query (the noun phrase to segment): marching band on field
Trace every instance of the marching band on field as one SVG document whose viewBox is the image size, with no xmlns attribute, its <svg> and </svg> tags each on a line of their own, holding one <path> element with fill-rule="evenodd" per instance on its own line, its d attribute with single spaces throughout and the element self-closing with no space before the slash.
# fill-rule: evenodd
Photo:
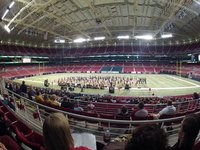
<svg viewBox="0 0 200 150">
<path fill-rule="evenodd" d="M 130 77 L 125 77 L 107 76 L 90 76 L 88 77 L 66 77 L 58 79 L 57 82 L 59 86 L 67 85 L 68 86 L 81 87 L 86 88 L 99 89 L 103 89 L 111 86 L 111 85 L 119 89 L 120 89 L 126 86 L 127 85 L 129 85 L 130 89 L 132 87 L 136 87 L 139 85 L 146 85 L 147 83 L 147 82 L 146 78 Z"/>
</svg>

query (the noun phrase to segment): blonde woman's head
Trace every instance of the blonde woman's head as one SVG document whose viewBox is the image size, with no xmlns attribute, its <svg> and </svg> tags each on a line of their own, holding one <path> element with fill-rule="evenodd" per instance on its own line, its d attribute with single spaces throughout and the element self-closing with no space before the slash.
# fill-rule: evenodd
<svg viewBox="0 0 200 150">
<path fill-rule="evenodd" d="M 66 117 L 61 113 L 53 113 L 46 117 L 43 126 L 43 133 L 45 145 L 48 150 L 62 150 L 60 149 L 66 150 L 70 150 L 70 148 L 74 146 L 73 142 L 73 138 L 72 138 L 69 125 L 68 118 Z"/>
</svg>

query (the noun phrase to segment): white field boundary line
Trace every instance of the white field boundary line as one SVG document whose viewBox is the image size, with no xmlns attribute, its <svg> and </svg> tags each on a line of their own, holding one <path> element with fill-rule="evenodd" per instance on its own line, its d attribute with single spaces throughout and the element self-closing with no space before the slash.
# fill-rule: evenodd
<svg viewBox="0 0 200 150">
<path fill-rule="evenodd" d="M 36 83 L 43 83 L 45 82 L 32 80 L 24 79 L 20 79 L 18 80 L 25 81 Z"/>
<path fill-rule="evenodd" d="M 173 90 L 186 89 L 190 89 L 197 88 L 197 86 L 192 86 L 188 87 L 173 87 L 159 88 L 151 88 L 151 90 Z M 131 90 L 149 90 L 149 88 L 141 88 L 137 87 L 139 88 L 131 88 Z M 124 89 L 124 88 L 123 87 L 123 89 Z"/>
<path fill-rule="evenodd" d="M 176 79 L 184 82 L 188 83 L 197 87 L 200 87 L 200 85 L 198 85 L 189 81 L 187 81 L 177 77 L 171 76 L 168 75 L 168 77 L 172 78 L 176 80 Z"/>
<path fill-rule="evenodd" d="M 151 88 L 151 90 L 171 90 L 186 89 L 191 89 L 195 88 L 200 87 L 199 85 L 194 85 L 196 86 L 184 87 L 173 87 L 159 88 Z M 38 81 L 23 79 L 18 79 L 20 80 L 36 83 L 44 83 L 42 81 Z M 139 88 L 129 88 L 132 90 L 149 90 L 149 88 L 143 88 L 137 87 Z M 108 89 L 107 87 L 106 89 Z M 117 89 L 116 87 L 115 89 Z M 123 87 L 122 89 L 124 89 Z"/>
</svg>

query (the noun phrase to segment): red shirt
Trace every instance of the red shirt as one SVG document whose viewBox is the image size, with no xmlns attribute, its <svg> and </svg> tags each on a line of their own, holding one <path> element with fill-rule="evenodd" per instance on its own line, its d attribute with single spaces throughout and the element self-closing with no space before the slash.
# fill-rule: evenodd
<svg viewBox="0 0 200 150">
<path fill-rule="evenodd" d="M 79 147 L 72 148 L 69 150 L 90 150 L 90 149 L 86 147 L 81 146 Z"/>
</svg>

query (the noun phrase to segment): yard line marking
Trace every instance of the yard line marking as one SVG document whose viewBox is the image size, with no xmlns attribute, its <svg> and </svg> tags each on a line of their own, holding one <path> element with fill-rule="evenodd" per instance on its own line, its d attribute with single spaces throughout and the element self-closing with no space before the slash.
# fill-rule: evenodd
<svg viewBox="0 0 200 150">
<path fill-rule="evenodd" d="M 168 75 L 168 77 L 182 81 L 196 86 L 196 87 L 200 87 L 200 85 L 198 85 L 189 81 L 184 80 L 180 78 Z"/>
<path fill-rule="evenodd" d="M 180 89 L 188 89 L 197 88 L 197 86 L 192 86 L 188 87 L 174 87 L 160 88 L 151 88 L 151 90 L 174 90 L 177 89 L 175 90 Z M 149 88 L 131 88 L 131 90 L 149 90 Z"/>
<path fill-rule="evenodd" d="M 37 81 L 25 79 L 19 79 L 19 80 L 31 82 L 38 83 L 43 83 L 45 82 L 39 81 Z"/>
</svg>

